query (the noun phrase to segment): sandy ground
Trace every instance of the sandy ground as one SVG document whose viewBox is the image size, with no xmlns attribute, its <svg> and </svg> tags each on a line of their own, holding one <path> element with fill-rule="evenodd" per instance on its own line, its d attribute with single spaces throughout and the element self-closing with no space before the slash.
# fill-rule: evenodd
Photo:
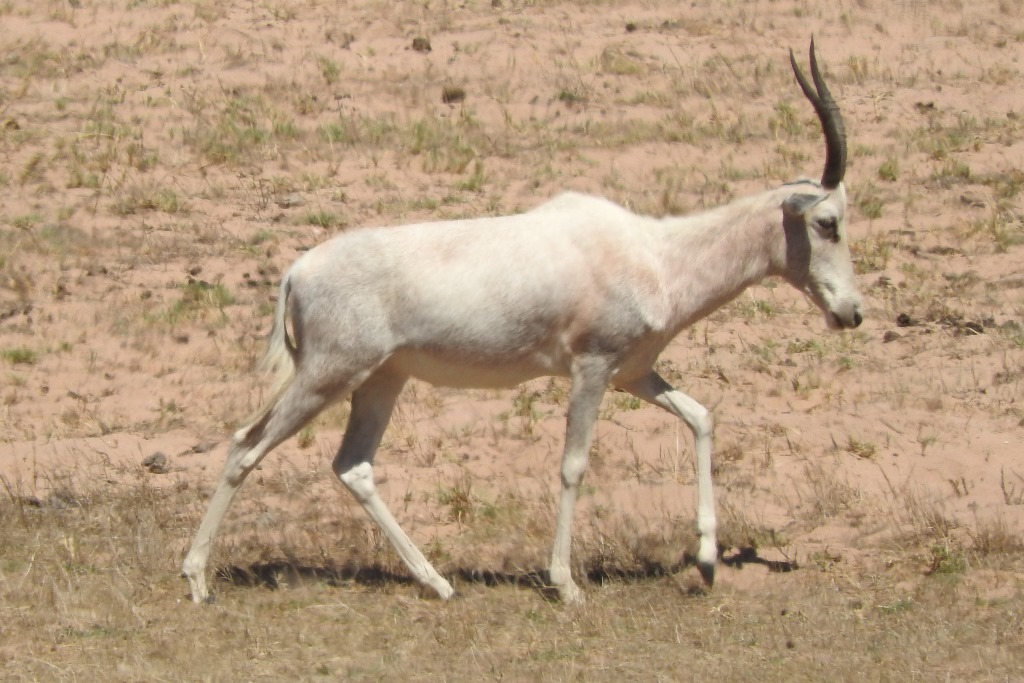
<svg viewBox="0 0 1024 683">
<path fill-rule="evenodd" d="M 252 367 L 268 328 L 279 275 L 299 253 L 336 232 L 364 226 L 518 212 L 568 189 L 599 193 L 645 214 L 686 213 L 821 170 L 821 134 L 788 69 L 787 48 L 804 53 L 812 33 L 850 135 L 850 231 L 867 320 L 856 332 L 829 333 L 819 312 L 780 282 L 756 287 L 681 335 L 661 358 L 662 373 L 716 413 L 716 488 L 722 520 L 785 537 L 766 553 L 873 559 L 898 551 L 882 540 L 928 513 L 968 533 L 983 520 L 1024 532 L 1024 319 L 1023 99 L 1024 10 L 1013 2 L 675 2 L 299 3 L 27 3 L 0 3 L 0 471 L 9 489 L 45 498 L 68 477 L 108 476 L 157 452 L 167 455 L 166 479 L 211 488 L 219 474 L 231 429 L 262 400 L 264 384 Z M 543 379 L 507 392 L 408 387 L 378 457 L 377 478 L 403 524 L 420 543 L 460 532 L 437 493 L 467 483 L 480 501 L 511 492 L 544 506 L 555 496 L 567 384 Z M 693 522 L 692 440 L 669 416 L 610 392 L 603 408 L 580 517 L 582 527 L 610 517 L 644 534 Z M 345 421 L 341 405 L 270 456 L 260 478 L 308 471 L 310 485 L 331 486 L 328 466 Z"/>
</svg>

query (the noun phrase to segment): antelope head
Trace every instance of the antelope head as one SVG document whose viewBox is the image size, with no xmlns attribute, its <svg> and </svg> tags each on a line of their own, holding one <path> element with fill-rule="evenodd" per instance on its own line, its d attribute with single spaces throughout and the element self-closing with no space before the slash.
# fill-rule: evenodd
<svg viewBox="0 0 1024 683">
<path fill-rule="evenodd" d="M 810 68 L 813 87 L 801 70 L 791 49 L 790 60 L 797 82 L 817 113 L 826 143 L 826 159 L 820 183 L 801 181 L 792 185 L 800 187 L 782 201 L 783 221 L 786 237 L 786 251 L 782 275 L 797 288 L 804 292 L 824 312 L 828 326 L 834 329 L 852 329 L 862 324 L 861 299 L 855 280 L 848 243 L 845 221 L 847 201 L 843 180 L 846 168 L 847 146 L 842 116 L 820 73 L 812 40 L 810 46 Z"/>
</svg>

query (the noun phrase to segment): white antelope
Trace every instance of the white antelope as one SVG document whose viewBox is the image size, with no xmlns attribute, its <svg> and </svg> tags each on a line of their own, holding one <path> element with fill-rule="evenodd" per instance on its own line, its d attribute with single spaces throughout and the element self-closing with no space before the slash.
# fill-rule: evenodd
<svg viewBox="0 0 1024 683">
<path fill-rule="evenodd" d="M 332 469 L 385 534 L 416 580 L 447 600 L 454 592 L 399 526 L 375 488 L 372 463 L 399 393 L 410 377 L 454 387 L 508 387 L 539 376 L 566 376 L 572 380 L 560 481 L 562 485 L 548 579 L 562 600 L 575 603 L 583 597 L 570 571 L 571 523 L 602 397 L 609 384 L 662 408 L 687 423 L 696 441 L 698 567 L 708 586 L 713 582 L 718 551 L 711 476 L 712 422 L 709 412 L 694 399 L 668 385 L 651 367 L 674 336 L 767 276 L 781 276 L 822 308 L 830 328 L 855 328 L 863 319 L 844 226 L 846 143 L 841 115 L 819 72 L 812 39 L 810 50 L 812 88 L 789 53 L 796 79 L 819 117 L 828 149 L 821 183 L 801 180 L 692 216 L 657 219 L 634 214 L 604 199 L 568 192 L 525 214 L 352 231 L 336 237 L 304 253 L 284 275 L 264 363 L 278 375 L 273 398 L 253 420 L 234 434 L 225 469 L 182 567 L 195 603 L 210 600 L 205 574 L 214 536 L 237 489 L 263 457 L 333 402 L 351 395 L 351 415 Z"/>
</svg>

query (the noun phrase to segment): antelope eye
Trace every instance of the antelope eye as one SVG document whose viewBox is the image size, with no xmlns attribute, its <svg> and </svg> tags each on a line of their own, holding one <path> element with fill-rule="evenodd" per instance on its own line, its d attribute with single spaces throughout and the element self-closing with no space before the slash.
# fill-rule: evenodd
<svg viewBox="0 0 1024 683">
<path fill-rule="evenodd" d="M 833 241 L 839 241 L 838 224 L 838 219 L 834 216 L 821 217 L 817 222 L 819 227 L 827 238 Z"/>
</svg>

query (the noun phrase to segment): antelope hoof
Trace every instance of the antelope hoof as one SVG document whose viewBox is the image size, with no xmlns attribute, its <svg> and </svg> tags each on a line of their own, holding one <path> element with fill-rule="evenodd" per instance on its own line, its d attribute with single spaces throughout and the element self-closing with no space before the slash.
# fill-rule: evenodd
<svg viewBox="0 0 1024 683">
<path fill-rule="evenodd" d="M 557 588 L 558 599 L 563 603 L 570 605 L 581 605 L 585 603 L 585 595 L 574 582 L 570 582 Z"/>
<path fill-rule="evenodd" d="M 216 600 L 206 587 L 204 580 L 197 580 L 185 572 L 182 572 L 181 576 L 189 581 L 190 593 L 191 600 L 195 604 L 211 604 Z"/>
<path fill-rule="evenodd" d="M 434 591 L 440 600 L 447 602 L 459 597 L 457 593 L 447 581 L 444 581 L 442 585 L 438 586 L 430 586 Z"/>
<path fill-rule="evenodd" d="M 715 575 L 716 566 L 714 562 L 704 562 L 698 561 L 697 567 L 705 584 L 709 589 L 713 587 Z"/>
</svg>

